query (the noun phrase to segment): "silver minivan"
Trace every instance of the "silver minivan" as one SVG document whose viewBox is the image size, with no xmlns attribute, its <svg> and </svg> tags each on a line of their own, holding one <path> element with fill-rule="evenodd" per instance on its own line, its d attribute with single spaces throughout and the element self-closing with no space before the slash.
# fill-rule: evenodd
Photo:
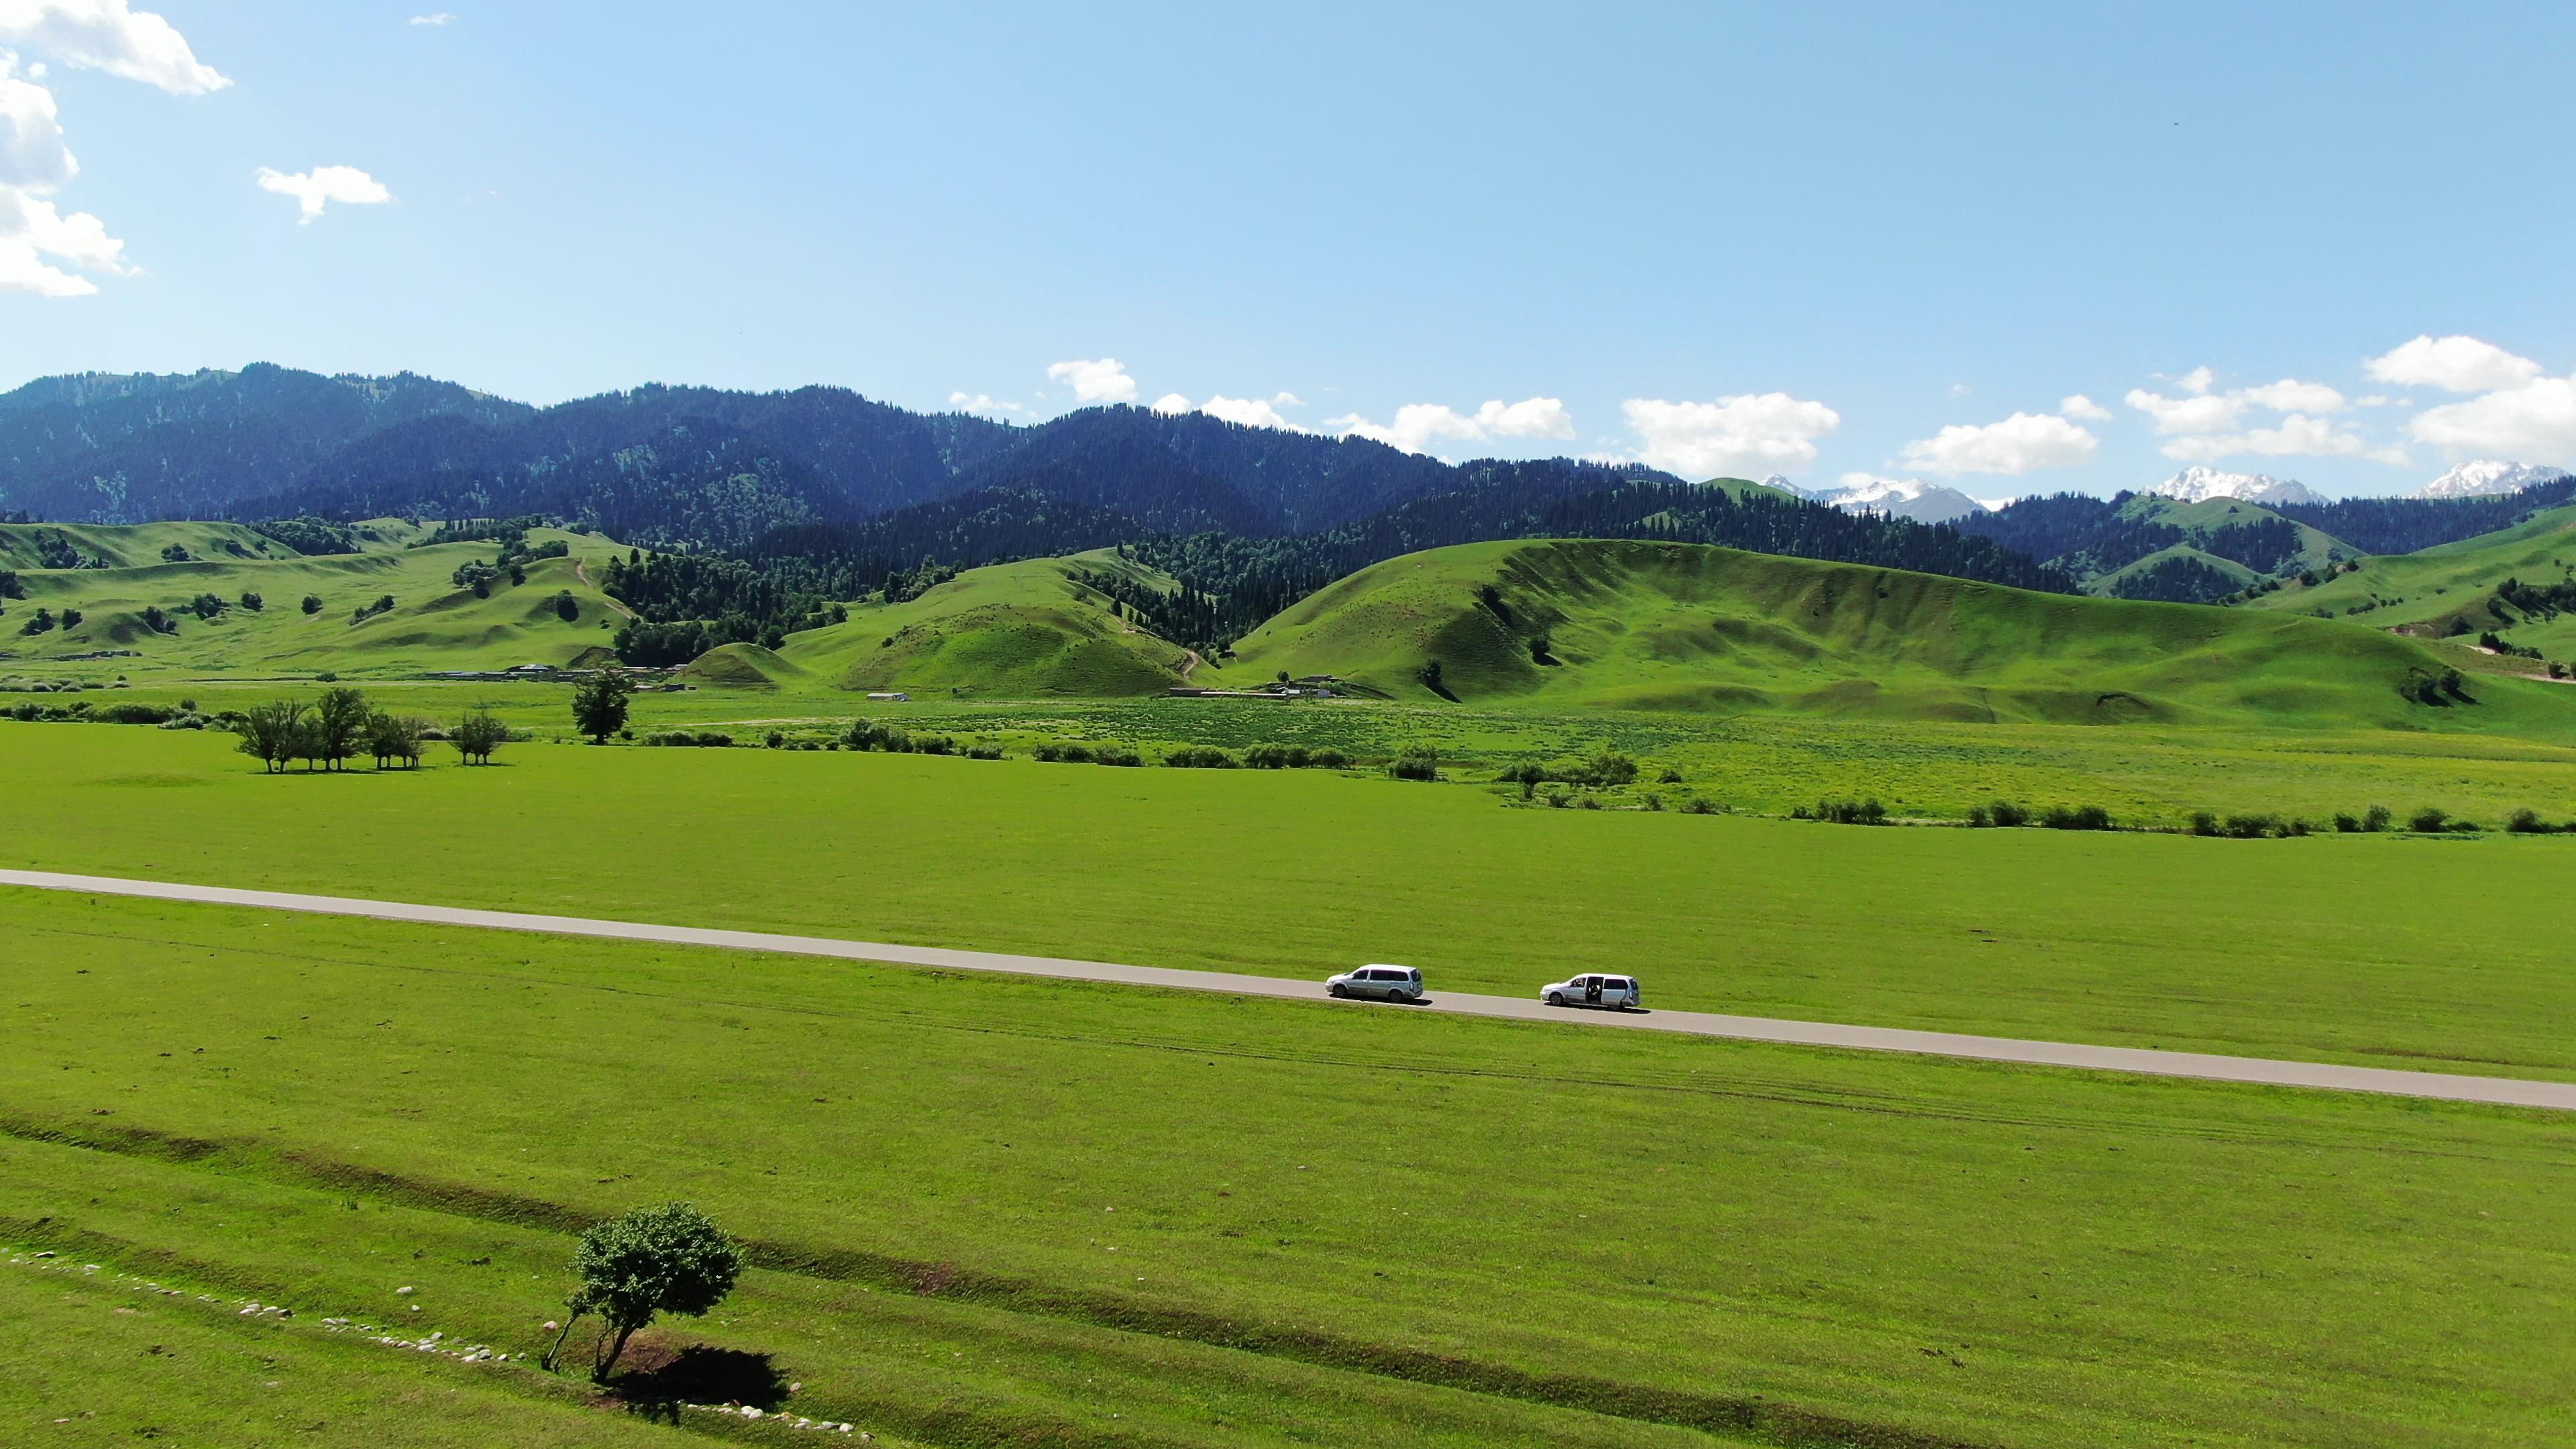
<svg viewBox="0 0 2576 1449">
<path fill-rule="evenodd" d="M 1621 1010 L 1642 1009 L 1642 982 L 1634 976 L 1616 975 L 1579 975 L 1565 981 L 1543 987 L 1542 999 L 1549 1006 L 1579 1006 Z"/>
<path fill-rule="evenodd" d="M 1372 998 L 1401 1003 L 1418 1002 L 1424 994 L 1423 977 L 1418 969 L 1392 965 L 1373 964 L 1330 977 L 1327 982 L 1328 994 L 1335 997 Z"/>
</svg>

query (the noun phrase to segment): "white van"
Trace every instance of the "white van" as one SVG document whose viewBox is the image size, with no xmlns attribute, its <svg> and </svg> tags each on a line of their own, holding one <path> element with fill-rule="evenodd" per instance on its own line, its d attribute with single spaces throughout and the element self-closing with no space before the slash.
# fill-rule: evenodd
<svg viewBox="0 0 2576 1449">
<path fill-rule="evenodd" d="M 1642 982 L 1634 976 L 1610 975 L 1581 975 L 1543 988 L 1541 999 L 1550 1006 L 1579 1006 L 1621 1010 L 1642 1009 Z"/>
<path fill-rule="evenodd" d="M 1348 972 L 1334 975 L 1327 980 L 1328 994 L 1334 997 L 1373 998 L 1402 1003 L 1418 1002 L 1424 994 L 1423 977 L 1418 969 L 1382 964 L 1373 964 Z"/>
</svg>

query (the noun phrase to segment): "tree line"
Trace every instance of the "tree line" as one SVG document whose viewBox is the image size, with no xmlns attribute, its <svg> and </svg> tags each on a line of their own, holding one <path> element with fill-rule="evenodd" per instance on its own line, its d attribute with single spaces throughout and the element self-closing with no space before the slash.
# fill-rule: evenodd
<svg viewBox="0 0 2576 1449">
<path fill-rule="evenodd" d="M 397 714 L 371 707 L 361 690 L 343 687 L 327 690 L 314 702 L 282 698 L 250 706 L 235 725 L 241 753 L 263 761 L 268 773 L 284 773 L 292 762 L 303 761 L 307 771 L 337 771 L 362 753 L 373 756 L 376 769 L 417 768 L 429 742 L 442 739 L 452 745 L 466 764 L 486 764 L 510 736 L 507 727 L 485 707 L 468 711 L 451 730 L 421 716 Z"/>
</svg>

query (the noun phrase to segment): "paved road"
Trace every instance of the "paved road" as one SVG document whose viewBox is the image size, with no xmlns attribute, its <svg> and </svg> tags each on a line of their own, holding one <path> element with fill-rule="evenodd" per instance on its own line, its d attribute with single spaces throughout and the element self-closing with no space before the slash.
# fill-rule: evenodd
<svg viewBox="0 0 2576 1449">
<path fill-rule="evenodd" d="M 2576 1111 L 2576 1084 L 2457 1075 L 1664 1010 L 1624 1014 L 1550 1008 L 1533 999 L 1442 992 L 1416 1008 L 1338 1001 L 1349 1009 L 1408 1010 L 1840 1048 L 1967 1058 L 2046 1066 L 2384 1094 Z M 775 934 L 520 913 L 20 870 L 0 870 L 3 885 L 459 926 L 701 946 L 1330 1003 L 1314 981 Z"/>
</svg>

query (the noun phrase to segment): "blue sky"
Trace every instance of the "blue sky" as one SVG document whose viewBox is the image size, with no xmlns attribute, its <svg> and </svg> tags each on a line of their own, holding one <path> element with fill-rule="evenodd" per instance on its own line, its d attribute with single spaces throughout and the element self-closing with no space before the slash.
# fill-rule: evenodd
<svg viewBox="0 0 2576 1449">
<path fill-rule="evenodd" d="M 769 389 L 825 381 L 919 409 L 969 404 L 1027 419 L 1110 397 L 1387 437 L 1442 454 L 1641 456 L 1680 472 L 1929 478 L 1980 496 L 2141 485 L 2191 462 L 2301 478 L 2328 492 L 2396 492 L 2475 455 L 2576 466 L 2576 206 L 2564 117 L 2576 8 L 2552 6 L 1467 7 L 925 6 L 153 0 L 0 0 L 0 324 L 0 387 L 65 370 L 184 370 L 265 360 L 326 371 L 421 371 L 541 403 L 651 380 Z"/>
</svg>

